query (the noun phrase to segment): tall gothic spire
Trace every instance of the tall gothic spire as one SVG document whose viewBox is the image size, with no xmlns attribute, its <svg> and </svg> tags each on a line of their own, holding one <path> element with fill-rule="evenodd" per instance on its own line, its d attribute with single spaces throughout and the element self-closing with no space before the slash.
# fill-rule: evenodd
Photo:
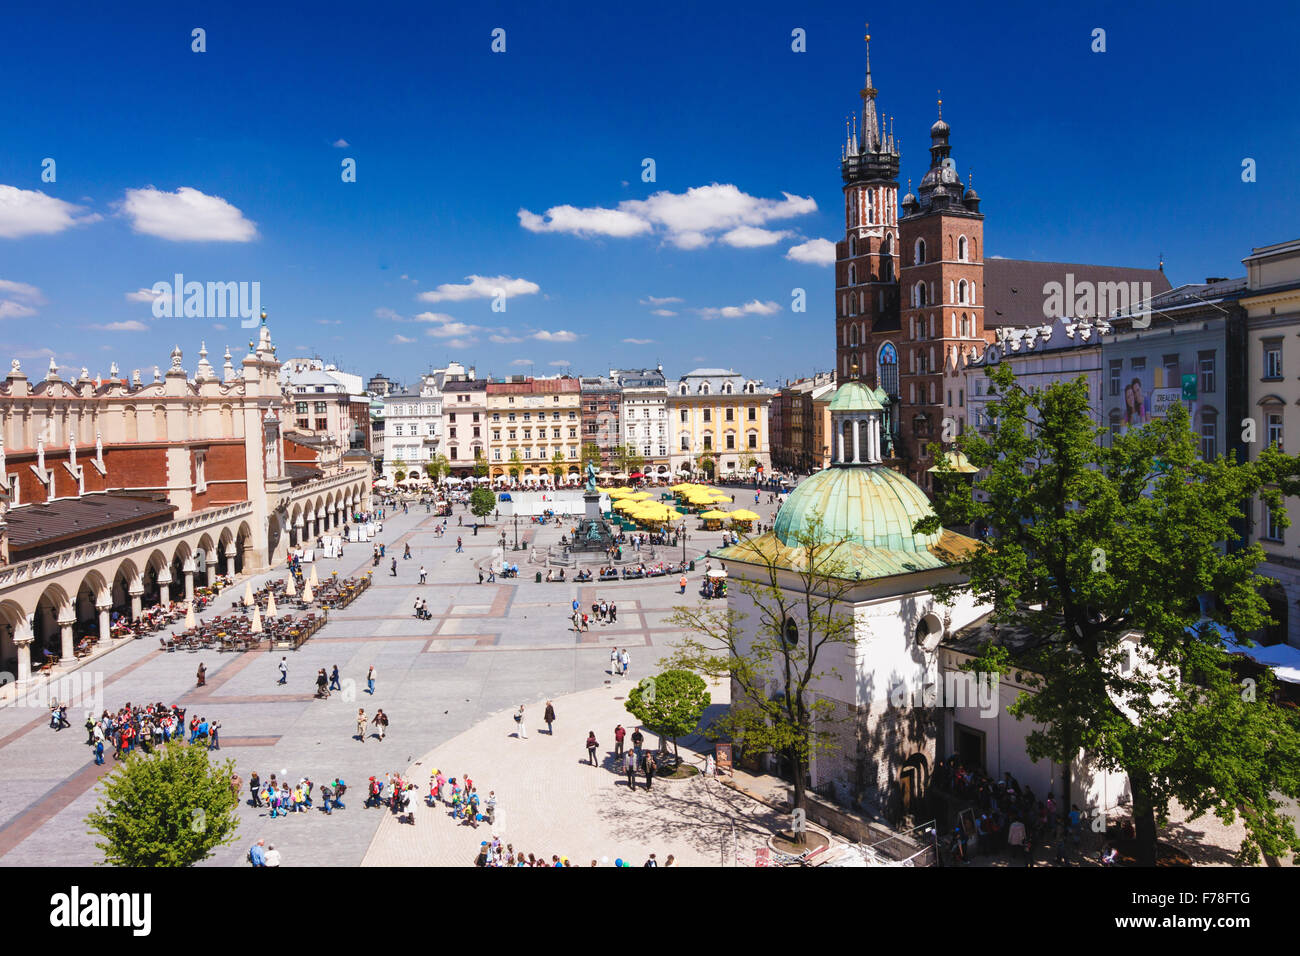
<svg viewBox="0 0 1300 956">
<path fill-rule="evenodd" d="M 881 147 L 880 123 L 877 116 L 875 99 L 877 91 L 872 82 L 870 59 L 870 32 L 863 35 L 866 46 L 866 61 L 864 87 L 859 93 L 863 101 L 862 114 L 862 135 L 861 140 L 863 152 L 878 152 Z M 869 24 L 863 25 L 869 30 Z"/>
</svg>

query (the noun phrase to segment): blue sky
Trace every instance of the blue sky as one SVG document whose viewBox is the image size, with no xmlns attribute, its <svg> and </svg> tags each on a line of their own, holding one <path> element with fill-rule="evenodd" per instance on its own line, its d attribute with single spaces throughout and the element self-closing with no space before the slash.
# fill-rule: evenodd
<svg viewBox="0 0 1300 956">
<path fill-rule="evenodd" d="M 845 117 L 860 105 L 864 20 L 870 19 L 877 103 L 902 143 L 902 182 L 923 176 L 939 88 L 959 172 L 976 174 L 989 255 L 1153 267 L 1162 253 L 1173 283 L 1240 273 L 1248 249 L 1300 234 L 1300 134 L 1292 80 L 1300 18 L 1293 4 L 1258 4 L 1226 18 L 1221 4 L 959 4 L 923 7 L 751 2 L 744 4 L 311 4 L 310 13 L 237 4 L 232 12 L 189 3 L 10 7 L 0 37 L 0 359 L 20 357 L 28 374 L 43 374 L 51 352 L 65 369 L 152 368 L 179 342 L 191 374 L 204 339 L 217 366 L 226 344 L 240 358 L 250 333 L 217 318 L 155 318 L 144 290 L 181 272 L 190 281 L 257 281 L 281 355 L 318 354 L 354 372 L 404 378 L 454 358 L 496 375 L 663 364 L 671 376 L 699 365 L 728 366 L 770 382 L 833 366 L 832 268 L 790 258 L 790 248 L 841 235 L 839 157 Z M 807 313 L 790 311 L 792 289 L 807 290 Z M 206 30 L 206 53 L 191 52 L 191 28 Z M 1093 28 L 1106 29 L 1106 53 L 1090 52 Z M 1241 182 L 1243 158 L 1257 161 L 1257 182 Z M 806 30 L 807 53 L 791 52 L 793 29 Z M 493 288 L 507 288 L 504 313 L 491 310 Z M 356 183 L 341 181 L 343 159 L 356 160 Z M 490 51 L 495 27 L 505 28 L 506 52 Z M 56 181 L 41 181 L 44 158 L 56 160 Z M 644 158 L 654 158 L 656 182 L 641 181 Z"/>
</svg>

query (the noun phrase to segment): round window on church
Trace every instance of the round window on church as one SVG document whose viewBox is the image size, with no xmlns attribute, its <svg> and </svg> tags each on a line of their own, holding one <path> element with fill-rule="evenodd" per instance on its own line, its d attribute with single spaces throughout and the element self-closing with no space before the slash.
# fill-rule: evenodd
<svg viewBox="0 0 1300 956">
<path fill-rule="evenodd" d="M 935 615 L 929 613 L 918 623 L 915 634 L 916 643 L 928 652 L 935 651 L 943 635 L 943 625 Z"/>
<path fill-rule="evenodd" d="M 797 644 L 799 640 L 799 632 L 797 624 L 793 618 L 787 618 L 785 621 L 782 635 L 785 642 L 792 646 Z"/>
</svg>

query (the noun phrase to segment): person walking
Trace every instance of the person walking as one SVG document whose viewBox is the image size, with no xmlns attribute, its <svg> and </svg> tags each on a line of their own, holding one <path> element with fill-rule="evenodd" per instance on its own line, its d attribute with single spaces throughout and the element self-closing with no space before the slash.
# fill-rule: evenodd
<svg viewBox="0 0 1300 956">
<path fill-rule="evenodd" d="M 610 671 L 612 675 L 616 676 L 620 673 L 619 668 L 620 657 L 619 656 L 619 649 L 615 647 L 610 650 Z"/>
<path fill-rule="evenodd" d="M 652 755 L 647 752 L 644 762 L 645 788 L 648 792 L 650 790 L 652 781 L 657 769 L 657 765 Z"/>
<path fill-rule="evenodd" d="M 548 731 L 548 736 L 553 736 L 553 723 L 556 718 L 555 711 L 552 702 L 548 700 L 545 707 L 544 718 L 543 718 L 547 725 Z"/>
<path fill-rule="evenodd" d="M 220 724 L 217 720 L 209 723 L 209 739 L 208 750 L 220 750 L 219 735 Z"/>
<path fill-rule="evenodd" d="M 624 751 L 624 741 L 626 732 L 622 725 L 618 724 L 614 731 L 614 736 L 616 744 L 615 751 L 615 756 L 621 756 Z"/>
<path fill-rule="evenodd" d="M 95 765 L 104 765 L 104 744 L 102 739 L 100 739 L 95 742 L 94 753 L 95 751 Z"/>
<path fill-rule="evenodd" d="M 624 648 L 621 653 L 620 660 L 621 672 L 625 677 L 630 668 L 630 655 L 626 648 Z"/>
<path fill-rule="evenodd" d="M 586 746 L 589 756 L 589 762 L 593 767 L 597 765 L 597 760 L 596 753 L 599 746 L 596 736 L 593 731 L 589 731 L 588 737 L 586 741 Z"/>
<path fill-rule="evenodd" d="M 424 586 L 427 582 L 427 571 L 425 567 L 421 565 L 418 572 L 419 576 L 419 584 Z"/>
<path fill-rule="evenodd" d="M 679 582 L 680 594 L 685 594 L 688 583 L 688 580 L 685 574 L 680 577 Z"/>
<path fill-rule="evenodd" d="M 479 580 L 478 582 L 481 586 L 484 582 L 484 575 L 483 571 L 480 567 L 478 570 L 478 578 Z"/>
<path fill-rule="evenodd" d="M 397 576 L 397 558 L 391 559 L 390 576 Z"/>
<path fill-rule="evenodd" d="M 329 694 L 327 687 L 328 679 L 324 667 L 318 670 L 316 682 L 317 689 L 315 697 L 319 698 L 327 698 Z"/>
<path fill-rule="evenodd" d="M 611 603 L 609 611 L 609 615 L 610 623 L 617 623 L 617 608 L 615 604 Z"/>
<path fill-rule="evenodd" d="M 366 737 L 368 722 L 363 708 L 359 708 L 356 720 L 357 737 L 363 744 Z"/>
<path fill-rule="evenodd" d="M 197 682 L 196 686 L 201 687 L 205 686 L 206 682 L 206 668 L 205 664 L 201 662 L 198 667 L 197 674 Z"/>
<path fill-rule="evenodd" d="M 637 765 L 635 753 L 630 751 L 625 754 L 623 763 L 629 789 L 629 792 L 634 792 L 636 788 L 636 779 Z"/>
<path fill-rule="evenodd" d="M 287 657 L 282 656 L 282 659 L 278 666 L 280 677 L 278 684 L 283 685 L 287 684 L 287 674 L 288 670 L 287 665 Z"/>
<path fill-rule="evenodd" d="M 250 777 L 249 784 L 252 807 L 259 808 L 263 806 L 260 795 L 261 783 L 259 775 L 255 770 Z"/>
<path fill-rule="evenodd" d="M 369 668 L 367 679 L 368 692 L 372 697 L 375 692 L 376 670 L 373 664 Z"/>
<path fill-rule="evenodd" d="M 337 664 L 333 666 L 328 687 L 330 691 L 336 690 L 340 691 L 342 690 L 339 678 L 339 669 Z"/>
<path fill-rule="evenodd" d="M 384 739 L 389 721 L 387 716 L 382 709 L 377 709 L 373 722 L 378 728 L 378 736 L 381 743 Z"/>
<path fill-rule="evenodd" d="M 517 739 L 526 739 L 527 737 L 525 718 L 525 709 L 522 703 L 518 710 L 514 715 L 514 719 L 517 728 L 516 735 Z"/>
</svg>

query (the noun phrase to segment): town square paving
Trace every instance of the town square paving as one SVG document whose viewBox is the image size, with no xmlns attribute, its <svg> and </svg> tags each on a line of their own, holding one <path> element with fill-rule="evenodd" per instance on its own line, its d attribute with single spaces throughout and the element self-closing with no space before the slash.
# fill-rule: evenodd
<svg viewBox="0 0 1300 956">
<path fill-rule="evenodd" d="M 564 759 L 578 760 L 588 728 L 607 738 L 620 710 L 609 660 L 610 646 L 627 647 L 632 655 L 631 680 L 651 673 L 676 634 L 666 617 L 680 602 L 697 602 L 703 567 L 694 572 L 686 596 L 679 595 L 675 577 L 605 584 L 535 583 L 526 551 L 504 553 L 521 566 L 519 578 L 478 584 L 478 571 L 499 547 L 506 517 L 473 535 L 470 514 L 458 505 L 443 537 L 432 534 L 436 519 L 419 506 L 387 518 L 377 541 L 387 545 L 387 556 L 373 572 L 373 586 L 288 658 L 289 683 L 277 685 L 280 653 L 163 652 L 154 638 L 130 641 L 82 665 L 77 675 L 87 687 L 102 684 L 102 706 L 115 710 L 127 701 L 161 701 L 222 722 L 221 751 L 246 782 L 253 771 L 321 782 L 341 775 L 349 785 L 347 810 L 329 815 L 316 811 L 276 818 L 241 801 L 238 842 L 215 852 L 210 865 L 241 865 L 249 845 L 262 837 L 281 850 L 285 865 L 355 865 L 367 861 L 400 862 L 386 850 L 384 813 L 361 809 L 368 776 L 403 771 L 439 748 L 475 739 L 470 729 L 523 703 L 539 718 L 545 700 L 578 694 L 576 708 L 607 706 L 606 726 L 565 729 L 582 739 L 522 742 L 564 751 Z M 52 731 L 46 708 L 7 701 L 0 715 L 0 866 L 89 865 L 103 859 L 83 821 L 98 801 L 98 781 L 115 762 L 96 767 L 82 727 L 89 699 L 79 698 L 70 707 L 71 730 Z M 585 604 L 604 597 L 618 604 L 618 622 L 575 635 L 567 617 L 575 596 Z M 464 768 L 500 793 L 510 788 L 511 754 L 494 746 Z M 369 544 L 351 544 L 341 559 L 321 561 L 317 573 L 350 576 L 372 570 Z M 570 805 L 547 806 L 545 789 L 527 790 L 542 764 L 521 776 L 518 803 L 576 824 Z M 384 709 L 391 719 L 386 740 L 355 738 L 356 708 Z M 337 665 L 346 684 L 326 700 L 313 699 L 316 672 Z M 558 541 L 562 528 L 521 523 L 520 536 L 543 548 Z M 720 534 L 693 532 L 687 552 L 692 559 L 720 545 Z M 466 863 L 458 843 L 430 848 L 429 863 Z M 200 616 L 227 613 L 243 588 L 242 580 Z M 702 862 L 718 850 L 684 844 L 677 857 Z M 412 609 L 416 596 L 426 598 L 433 620 L 415 619 Z M 366 694 L 365 673 L 373 663 L 378 675 L 375 695 Z M 207 686 L 197 688 L 194 675 L 200 661 L 207 665 Z M 573 839 L 571 851 L 584 854 L 594 838 Z M 764 495 L 758 510 L 767 523 L 775 509 Z M 662 560 L 680 559 L 680 548 L 659 550 Z M 752 500 L 738 488 L 736 504 L 753 508 Z M 420 564 L 429 572 L 426 586 L 417 584 Z M 388 572 L 393 555 L 399 560 L 396 578 Z M 285 571 L 253 576 L 253 585 Z M 464 538 L 465 552 L 455 553 L 456 536 Z M 648 834 L 644 846 L 664 846 Z M 663 807 L 645 818 L 663 818 Z M 400 557 L 409 542 L 413 557 Z M 617 836 L 623 823 L 608 823 Z"/>
</svg>

